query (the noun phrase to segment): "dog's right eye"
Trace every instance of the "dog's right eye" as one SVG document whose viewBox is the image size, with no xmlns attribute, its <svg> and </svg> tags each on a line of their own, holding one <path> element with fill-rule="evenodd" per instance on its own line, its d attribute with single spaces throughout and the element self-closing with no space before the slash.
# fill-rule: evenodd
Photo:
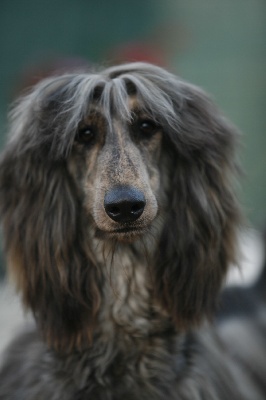
<svg viewBox="0 0 266 400">
<path fill-rule="evenodd" d="M 77 142 L 84 144 L 93 144 L 93 143 L 95 140 L 95 129 L 91 126 L 87 126 L 80 128 L 77 133 L 76 138 L 75 138 Z"/>
</svg>

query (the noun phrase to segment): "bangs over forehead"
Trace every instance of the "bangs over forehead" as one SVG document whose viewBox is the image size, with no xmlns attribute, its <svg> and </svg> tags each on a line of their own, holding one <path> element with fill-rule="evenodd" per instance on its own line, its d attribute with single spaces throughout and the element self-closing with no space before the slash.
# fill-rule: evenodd
<svg viewBox="0 0 266 400">
<path fill-rule="evenodd" d="M 128 64 L 118 67 L 110 68 L 98 74 L 77 75 L 70 79 L 64 90 L 70 94 L 62 104 L 62 112 L 71 112 L 71 116 L 75 121 L 83 117 L 89 112 L 92 106 L 99 105 L 109 124 L 110 124 L 114 114 L 123 120 L 131 121 L 131 111 L 128 99 L 131 95 L 136 99 L 139 107 L 154 118 L 166 122 L 171 125 L 176 125 L 177 116 L 174 110 L 177 97 L 177 88 L 178 82 L 176 78 L 159 67 L 139 63 L 137 64 Z M 71 104 L 72 108 L 66 107 L 67 103 Z"/>
<path fill-rule="evenodd" d="M 13 137 L 19 135 L 15 132 L 25 130 L 25 126 L 28 122 L 23 119 L 22 114 L 25 110 L 25 103 L 28 107 L 27 111 L 34 104 L 34 112 L 41 125 L 38 138 L 32 130 L 32 136 L 28 138 L 26 148 L 32 147 L 45 141 L 51 143 L 51 150 L 59 156 L 66 156 L 71 149 L 79 124 L 97 104 L 100 108 L 110 126 L 114 115 L 123 120 L 130 121 L 132 117 L 132 111 L 128 100 L 129 96 L 134 96 L 140 109 L 160 123 L 175 127 L 180 123 L 176 110 L 181 108 L 183 96 L 181 82 L 173 75 L 158 67 L 143 63 L 132 63 L 106 69 L 100 73 L 88 74 L 72 74 L 55 77 L 45 80 L 35 87 L 33 92 L 25 98 L 23 103 L 16 106 L 11 114 L 11 120 L 18 122 L 21 115 L 23 127 L 13 126 Z M 44 135 L 40 139 L 40 132 Z"/>
</svg>

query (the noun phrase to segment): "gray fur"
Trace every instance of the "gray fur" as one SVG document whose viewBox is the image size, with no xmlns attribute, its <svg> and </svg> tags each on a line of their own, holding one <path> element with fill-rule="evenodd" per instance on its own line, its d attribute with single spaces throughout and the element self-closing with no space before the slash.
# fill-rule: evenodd
<svg viewBox="0 0 266 400">
<path fill-rule="evenodd" d="M 240 315 L 227 313 L 211 324 L 220 290 L 230 264 L 237 260 L 237 233 L 241 224 L 241 215 L 234 191 L 234 180 L 239 170 L 233 158 L 238 134 L 219 112 L 202 90 L 179 79 L 161 68 L 141 63 L 134 63 L 111 68 L 97 73 L 63 75 L 43 81 L 17 103 L 10 116 L 11 122 L 9 140 L 0 160 L 0 207 L 8 267 L 22 296 L 23 304 L 32 311 L 37 325 L 17 338 L 8 349 L 0 374 L 0 400 L 152 400 L 264 400 L 266 391 L 265 382 L 266 362 L 254 356 L 265 351 L 265 320 L 264 305 L 260 292 L 256 292 L 256 307 L 252 315 L 244 312 Z M 144 211 L 135 222 L 116 222 L 108 216 L 104 206 L 106 193 L 120 186 L 137 188 L 145 198 Z M 245 354 L 245 341 L 249 350 Z"/>
</svg>

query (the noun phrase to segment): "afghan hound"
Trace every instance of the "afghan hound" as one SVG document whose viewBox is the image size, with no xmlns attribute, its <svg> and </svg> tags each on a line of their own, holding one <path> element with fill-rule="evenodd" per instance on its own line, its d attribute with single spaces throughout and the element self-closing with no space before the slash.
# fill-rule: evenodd
<svg viewBox="0 0 266 400">
<path fill-rule="evenodd" d="M 234 156 L 239 134 L 225 119 L 202 90 L 183 81 L 161 68 L 143 63 L 132 63 L 93 73 L 67 74 L 43 80 L 16 104 L 11 114 L 10 138 L 0 160 L 0 199 L 5 253 L 10 272 L 22 297 L 24 305 L 32 311 L 37 325 L 15 339 L 7 352 L 0 376 L 0 400 L 7 400 L 234 400 L 265 400 L 266 388 L 265 314 L 259 290 L 256 295 L 256 307 L 245 307 L 241 311 L 230 301 L 230 313 L 215 314 L 218 296 L 229 266 L 237 261 L 237 236 L 242 220 L 234 189 L 239 170 Z M 245 295 L 245 304 L 254 297 Z"/>
</svg>

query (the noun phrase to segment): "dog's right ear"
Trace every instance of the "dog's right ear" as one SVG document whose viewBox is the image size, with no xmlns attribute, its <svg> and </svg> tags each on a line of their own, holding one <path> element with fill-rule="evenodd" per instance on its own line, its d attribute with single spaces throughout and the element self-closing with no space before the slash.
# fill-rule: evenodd
<svg viewBox="0 0 266 400">
<path fill-rule="evenodd" d="M 62 119 L 55 117 L 57 105 L 62 104 L 60 99 L 65 90 L 63 79 L 60 86 L 57 82 L 45 91 L 43 86 L 38 86 L 33 93 L 21 100 L 13 111 L 11 123 L 11 135 L 10 140 L 0 158 L 0 208 L 2 220 L 5 252 L 9 269 L 22 295 L 25 306 L 32 310 L 48 344 L 61 351 L 68 351 L 75 347 L 79 348 L 90 339 L 101 297 L 100 290 L 100 274 L 93 260 L 89 246 L 88 231 L 84 232 L 88 222 L 82 212 L 82 206 L 77 187 L 67 168 L 67 158 L 55 158 L 53 135 L 63 129 Z M 49 132 L 44 128 L 49 126 Z"/>
</svg>

